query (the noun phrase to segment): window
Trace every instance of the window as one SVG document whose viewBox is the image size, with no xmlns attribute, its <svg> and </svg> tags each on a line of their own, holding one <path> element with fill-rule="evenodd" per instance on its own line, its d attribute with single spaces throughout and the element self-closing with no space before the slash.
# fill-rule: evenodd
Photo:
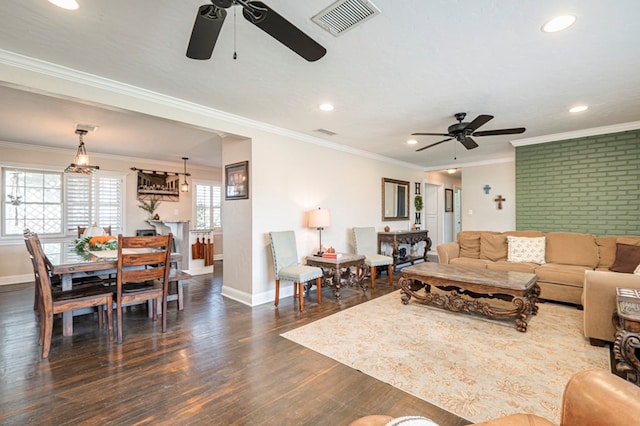
<svg viewBox="0 0 640 426">
<path fill-rule="evenodd" d="M 195 202 L 196 228 L 201 229 L 208 229 L 221 227 L 221 199 L 222 189 L 221 185 L 195 183 Z"/>
<path fill-rule="evenodd" d="M 21 236 L 24 229 L 28 228 L 42 235 L 76 235 L 77 226 L 86 226 L 96 223 L 101 226 L 112 226 L 112 233 L 123 229 L 123 202 L 124 174 L 111 174 L 102 172 L 98 175 L 66 174 L 61 172 L 23 169 L 17 168 L 2 168 L 3 207 L 2 212 L 2 236 Z"/>
<path fill-rule="evenodd" d="M 3 211 L 2 234 L 8 236 L 21 235 L 26 227 L 39 234 L 61 234 L 63 231 L 62 172 L 51 172 L 4 168 L 2 177 L 4 194 L 3 201 L 4 206 Z"/>
<path fill-rule="evenodd" d="M 67 232 L 74 235 L 77 231 L 77 226 L 86 226 L 95 223 L 101 226 L 112 226 L 112 233 L 122 229 L 122 197 L 123 178 L 119 176 L 86 175 L 78 174 L 66 174 Z"/>
</svg>

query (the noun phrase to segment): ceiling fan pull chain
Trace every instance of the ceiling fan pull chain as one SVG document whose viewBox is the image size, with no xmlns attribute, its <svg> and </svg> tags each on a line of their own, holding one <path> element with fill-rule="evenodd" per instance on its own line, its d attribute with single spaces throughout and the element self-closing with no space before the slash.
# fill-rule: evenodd
<svg viewBox="0 0 640 426">
<path fill-rule="evenodd" d="M 236 22 L 236 9 L 238 8 L 234 8 L 234 48 L 233 59 L 236 60 L 237 60 L 236 43 L 236 27 L 237 29 Z"/>
</svg>

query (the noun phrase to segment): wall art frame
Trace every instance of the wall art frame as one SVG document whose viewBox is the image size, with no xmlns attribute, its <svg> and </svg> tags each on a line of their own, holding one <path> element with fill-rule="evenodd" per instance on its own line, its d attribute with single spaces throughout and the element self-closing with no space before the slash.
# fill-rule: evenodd
<svg viewBox="0 0 640 426">
<path fill-rule="evenodd" d="M 451 189 L 445 189 L 445 194 L 444 211 L 447 212 L 453 212 L 453 190 Z"/>
<path fill-rule="evenodd" d="M 249 199 L 249 160 L 241 162 L 225 165 L 225 200 Z"/>
</svg>

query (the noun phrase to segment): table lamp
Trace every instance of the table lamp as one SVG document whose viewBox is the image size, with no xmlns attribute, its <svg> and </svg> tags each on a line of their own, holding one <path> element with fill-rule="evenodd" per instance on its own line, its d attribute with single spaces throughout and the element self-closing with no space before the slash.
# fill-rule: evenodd
<svg viewBox="0 0 640 426">
<path fill-rule="evenodd" d="M 321 235 L 322 230 L 326 227 L 330 226 L 331 223 L 330 212 L 326 209 L 319 208 L 316 210 L 309 211 L 308 226 L 312 228 L 316 228 L 319 232 L 319 247 L 316 256 L 321 256 L 323 252 L 322 250 Z"/>
</svg>

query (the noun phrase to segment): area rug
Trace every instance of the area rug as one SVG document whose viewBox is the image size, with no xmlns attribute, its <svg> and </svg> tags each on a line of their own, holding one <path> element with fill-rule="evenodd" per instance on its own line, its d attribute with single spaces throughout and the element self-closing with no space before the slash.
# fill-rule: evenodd
<svg viewBox="0 0 640 426">
<path fill-rule="evenodd" d="M 526 333 L 517 332 L 513 320 L 494 320 L 469 314 L 455 313 L 421 304 L 413 300 L 406 306 L 401 303 L 399 290 L 285 333 L 282 336 L 473 422 L 479 422 L 506 415 L 523 412 L 540 415 L 558 424 L 562 394 L 568 379 L 576 372 L 592 368 L 610 371 L 609 349 L 590 346 L 582 333 L 582 312 L 573 307 L 549 303 L 540 303 L 538 315 L 532 317 Z"/>
</svg>

